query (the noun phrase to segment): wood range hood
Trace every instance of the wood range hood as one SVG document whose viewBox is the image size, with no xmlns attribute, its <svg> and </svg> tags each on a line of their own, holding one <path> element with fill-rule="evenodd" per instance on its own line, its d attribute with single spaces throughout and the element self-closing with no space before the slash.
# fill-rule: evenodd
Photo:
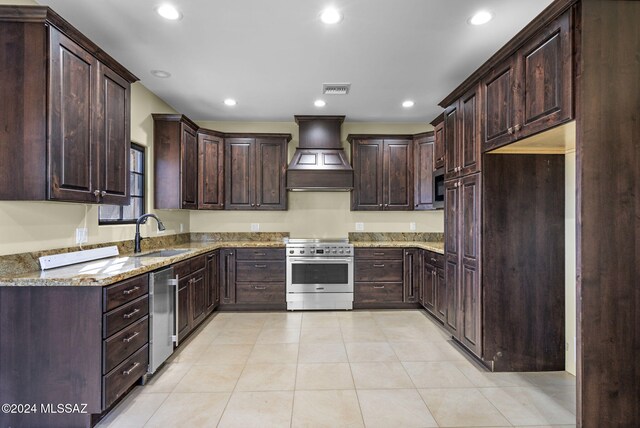
<svg viewBox="0 0 640 428">
<path fill-rule="evenodd" d="M 348 161 L 341 142 L 341 125 L 344 120 L 345 116 L 309 116 L 295 115 L 295 120 L 299 127 L 299 144 L 287 169 L 287 190 L 294 191 L 353 191 L 353 169 Z"/>
</svg>

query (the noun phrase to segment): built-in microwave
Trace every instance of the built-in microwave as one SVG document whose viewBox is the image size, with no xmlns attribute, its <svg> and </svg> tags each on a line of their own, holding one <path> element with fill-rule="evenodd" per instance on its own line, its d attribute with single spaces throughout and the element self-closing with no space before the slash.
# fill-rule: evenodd
<svg viewBox="0 0 640 428">
<path fill-rule="evenodd" d="M 435 170 L 433 174 L 433 208 L 444 208 L 445 187 L 444 178 L 444 168 L 440 168 Z"/>
</svg>

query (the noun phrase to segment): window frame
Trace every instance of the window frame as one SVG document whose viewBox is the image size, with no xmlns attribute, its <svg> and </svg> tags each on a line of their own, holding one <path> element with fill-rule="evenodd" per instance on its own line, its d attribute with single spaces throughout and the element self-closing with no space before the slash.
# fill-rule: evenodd
<svg viewBox="0 0 640 428">
<path fill-rule="evenodd" d="M 141 199 L 142 213 L 140 214 L 144 214 L 147 212 L 146 201 L 146 182 L 147 178 L 146 155 L 146 147 L 132 142 L 130 144 L 130 151 L 134 150 L 142 154 L 142 172 L 133 171 L 131 164 L 129 168 L 129 183 L 130 203 L 125 206 L 119 206 L 120 212 L 119 220 L 103 220 L 100 216 L 100 206 L 98 212 L 98 226 L 128 225 L 136 223 L 136 219 L 123 219 L 124 208 L 132 204 L 135 197 Z M 142 176 L 142 191 L 140 196 L 135 196 L 131 195 L 132 182 L 131 177 L 132 174 Z"/>
</svg>

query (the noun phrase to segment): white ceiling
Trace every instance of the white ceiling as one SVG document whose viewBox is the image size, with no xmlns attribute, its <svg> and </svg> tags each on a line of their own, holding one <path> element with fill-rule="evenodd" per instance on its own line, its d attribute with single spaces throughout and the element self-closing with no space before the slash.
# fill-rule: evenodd
<svg viewBox="0 0 640 428">
<path fill-rule="evenodd" d="M 50 6 L 141 79 L 143 84 L 179 111 L 194 120 L 236 120 L 291 121 L 294 114 L 346 115 L 348 121 L 405 122 L 428 122 L 440 113 L 439 102 L 549 4 L 549 0 L 170 0 L 184 15 L 180 21 L 167 21 L 157 15 L 154 9 L 162 0 L 39 0 L 40 4 Z M 351 93 L 346 97 L 325 96 L 326 107 L 319 109 L 313 106 L 325 83 L 352 83 Z M 345 18 L 339 25 L 327 26 L 318 19 L 319 12 L 331 3 L 341 10 Z M 489 9 L 496 17 L 488 24 L 477 28 L 467 24 L 467 19 L 478 9 Z M 152 69 L 166 70 L 173 75 L 167 80 L 150 75 Z M 239 104 L 231 109 L 222 103 L 228 97 L 236 98 Z M 413 99 L 416 105 L 410 109 L 401 108 L 401 101 Z"/>
</svg>

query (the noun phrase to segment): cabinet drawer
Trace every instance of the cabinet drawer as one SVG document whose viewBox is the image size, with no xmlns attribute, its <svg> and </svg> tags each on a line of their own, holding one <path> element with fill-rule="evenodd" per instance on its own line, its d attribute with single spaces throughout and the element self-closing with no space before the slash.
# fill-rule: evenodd
<svg viewBox="0 0 640 428">
<path fill-rule="evenodd" d="M 355 283 L 354 290 L 354 299 L 356 302 L 367 303 L 378 303 L 399 302 L 403 301 L 403 283 L 380 283 L 370 282 L 368 283 Z"/>
<path fill-rule="evenodd" d="M 117 309 L 111 311 L 103 315 L 103 337 L 106 338 L 117 332 L 148 314 L 148 295 L 146 295 Z"/>
<path fill-rule="evenodd" d="M 427 263 L 437 267 L 444 267 L 444 255 L 443 255 L 429 251 L 425 251 L 425 260 Z"/>
<path fill-rule="evenodd" d="M 356 259 L 360 258 L 365 259 L 380 259 L 389 260 L 393 259 L 402 260 L 403 256 L 403 248 L 356 248 L 354 250 Z"/>
<path fill-rule="evenodd" d="M 356 260 L 355 265 L 355 281 L 361 281 L 365 282 L 369 281 L 384 282 L 399 282 L 403 281 L 403 260 Z"/>
<path fill-rule="evenodd" d="M 285 249 L 281 249 L 253 248 L 240 248 L 236 250 L 236 256 L 237 260 L 285 260 Z"/>
<path fill-rule="evenodd" d="M 286 273 L 285 275 L 286 265 L 284 261 L 236 261 L 236 282 L 283 282 L 284 284 Z"/>
<path fill-rule="evenodd" d="M 285 303 L 285 284 L 254 283 L 252 284 L 236 284 L 236 303 Z"/>
<path fill-rule="evenodd" d="M 174 270 L 174 274 L 179 276 L 179 278 L 183 278 L 198 270 L 205 268 L 206 264 L 206 255 L 202 255 L 200 256 L 194 257 L 181 262 L 177 263 L 172 266 Z"/>
<path fill-rule="evenodd" d="M 149 335 L 148 324 L 148 316 L 145 317 L 111 337 L 103 341 L 103 373 L 106 374 L 137 350 L 148 342 Z"/>
<path fill-rule="evenodd" d="M 143 295 L 148 293 L 148 275 L 145 274 L 104 288 L 103 311 L 107 312 L 123 304 L 138 298 Z"/>
<path fill-rule="evenodd" d="M 103 378 L 103 408 L 107 408 L 125 392 L 142 376 L 146 373 L 148 365 L 148 345 L 145 345 L 119 365 Z"/>
</svg>

